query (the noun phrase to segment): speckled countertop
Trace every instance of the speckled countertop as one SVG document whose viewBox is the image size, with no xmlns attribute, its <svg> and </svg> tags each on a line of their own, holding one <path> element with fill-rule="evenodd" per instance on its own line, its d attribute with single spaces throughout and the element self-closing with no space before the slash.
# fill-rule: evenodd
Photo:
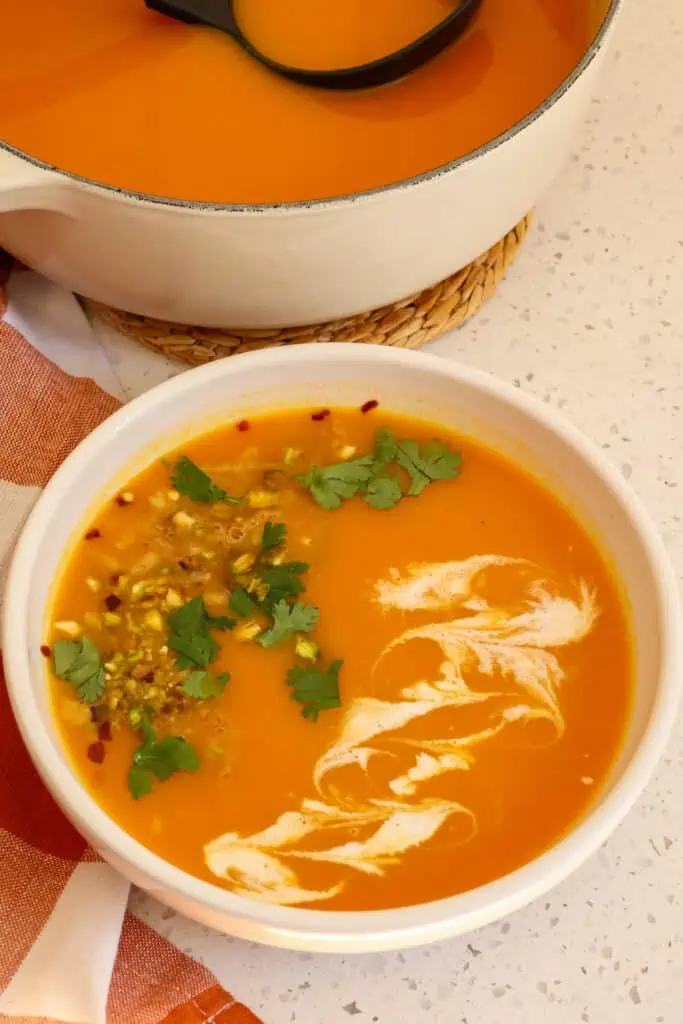
<svg viewBox="0 0 683 1024">
<path fill-rule="evenodd" d="M 645 501 L 660 527 L 679 574 L 683 573 L 683 5 L 682 0 L 628 0 L 613 56 L 574 159 L 538 208 L 534 230 L 499 293 L 471 324 L 432 345 L 432 351 L 494 372 L 560 409 L 602 447 Z M 683 1024 L 683 729 L 679 725 L 654 781 L 618 833 L 579 872 L 546 897 L 504 921 L 460 939 L 409 952 L 355 957 L 317 956 L 273 950 L 219 936 L 174 915 L 147 897 L 134 896 L 137 913 L 207 964 L 226 985 L 269 1024 L 539 1024 Z M 176 372 L 166 361 L 102 329 L 102 339 L 123 387 L 131 396 Z"/>
</svg>

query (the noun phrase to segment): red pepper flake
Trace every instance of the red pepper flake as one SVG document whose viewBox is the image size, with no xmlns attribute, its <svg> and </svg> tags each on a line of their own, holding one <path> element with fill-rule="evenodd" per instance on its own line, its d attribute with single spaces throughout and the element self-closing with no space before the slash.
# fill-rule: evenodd
<svg viewBox="0 0 683 1024">
<path fill-rule="evenodd" d="M 87 749 L 87 758 L 96 764 L 102 764 L 105 757 L 105 751 L 104 742 L 98 741 L 89 745 Z"/>
<path fill-rule="evenodd" d="M 193 567 L 189 561 L 182 559 L 178 559 L 177 563 L 180 568 L 185 571 L 188 571 Z"/>
<path fill-rule="evenodd" d="M 117 505 L 121 507 L 125 507 L 129 503 L 124 499 L 122 495 L 117 495 L 114 500 Z"/>
<path fill-rule="evenodd" d="M 89 708 L 90 718 L 91 722 L 98 724 L 106 720 L 108 713 L 107 708 L 101 704 L 96 705 L 91 705 Z"/>
<path fill-rule="evenodd" d="M 116 573 L 111 576 L 109 581 L 111 585 L 115 587 L 119 585 L 121 577 L 121 573 Z"/>
<path fill-rule="evenodd" d="M 107 609 L 111 612 L 113 612 L 120 606 L 122 602 L 120 598 L 113 594 L 111 594 L 106 597 L 104 602 Z"/>
<path fill-rule="evenodd" d="M 330 414 L 330 409 L 324 409 L 311 414 L 311 419 L 317 422 L 325 420 Z"/>
<path fill-rule="evenodd" d="M 245 419 L 238 422 L 236 426 L 236 429 L 241 432 L 245 432 L 250 429 L 250 425 L 248 420 Z"/>
<path fill-rule="evenodd" d="M 51 648 L 47 645 L 40 645 L 40 652 L 44 657 L 49 658 L 51 654 Z"/>
<path fill-rule="evenodd" d="M 367 401 L 361 406 L 360 411 L 364 414 L 366 414 L 377 408 L 379 404 L 378 400 L 373 399 Z"/>
<path fill-rule="evenodd" d="M 155 676 L 154 670 L 151 670 L 141 677 L 141 681 L 147 683 L 153 683 Z"/>
<path fill-rule="evenodd" d="M 98 732 L 98 740 L 106 742 L 111 741 L 112 737 L 111 723 L 108 721 L 104 721 L 99 725 Z"/>
<path fill-rule="evenodd" d="M 92 528 L 86 532 L 85 536 L 85 540 L 90 540 L 95 539 L 101 537 L 101 531 L 97 528 Z"/>
</svg>

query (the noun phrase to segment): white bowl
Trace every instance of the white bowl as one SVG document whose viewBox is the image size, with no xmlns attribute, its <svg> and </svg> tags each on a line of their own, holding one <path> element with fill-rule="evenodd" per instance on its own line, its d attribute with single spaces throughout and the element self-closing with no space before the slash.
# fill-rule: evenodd
<svg viewBox="0 0 683 1024">
<path fill-rule="evenodd" d="M 49 483 L 25 526 L 11 566 L 5 610 L 3 646 L 11 700 L 22 735 L 42 778 L 68 817 L 100 853 L 128 878 L 185 915 L 225 932 L 256 941 L 300 950 L 358 952 L 411 946 L 467 932 L 519 908 L 565 878 L 605 840 L 633 804 L 654 769 L 676 715 L 682 677 L 681 612 L 675 579 L 662 545 L 641 505 L 621 478 L 584 437 L 547 407 L 489 376 L 428 355 L 381 347 L 337 344 L 274 349 L 231 358 L 183 374 L 140 397 L 110 418 L 79 446 Z M 77 778 L 62 748 L 49 706 L 45 665 L 39 649 L 45 635 L 52 586 L 70 542 L 99 504 L 158 454 L 226 419 L 234 420 L 276 407 L 358 405 L 373 397 L 385 408 L 429 419 L 493 445 L 550 485 L 570 506 L 597 539 L 617 573 L 630 606 L 636 665 L 636 694 L 628 734 L 610 777 L 581 821 L 545 853 L 501 879 L 466 893 L 422 905 L 381 911 L 341 912 L 273 906 L 244 898 L 186 874 L 140 845 L 101 810 Z"/>
</svg>

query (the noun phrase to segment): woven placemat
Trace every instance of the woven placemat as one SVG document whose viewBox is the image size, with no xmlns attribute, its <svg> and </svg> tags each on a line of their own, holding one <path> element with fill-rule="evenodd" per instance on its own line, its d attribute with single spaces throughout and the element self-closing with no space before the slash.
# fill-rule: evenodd
<svg viewBox="0 0 683 1024">
<path fill-rule="evenodd" d="M 115 329 L 168 357 L 196 365 L 241 352 L 274 345 L 325 342 L 355 342 L 385 344 L 415 349 L 468 320 L 493 293 L 516 255 L 529 227 L 529 214 L 502 239 L 476 260 L 438 284 L 400 301 L 366 313 L 312 326 L 264 330 L 190 327 L 124 312 L 91 300 L 82 300 L 88 310 Z"/>
</svg>

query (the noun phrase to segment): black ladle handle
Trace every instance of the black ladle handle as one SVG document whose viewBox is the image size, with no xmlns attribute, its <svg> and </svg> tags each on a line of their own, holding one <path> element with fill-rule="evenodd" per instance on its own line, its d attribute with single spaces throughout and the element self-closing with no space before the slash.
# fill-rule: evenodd
<svg viewBox="0 0 683 1024">
<path fill-rule="evenodd" d="M 348 68 L 325 71 L 297 68 L 274 61 L 257 49 L 242 32 L 234 14 L 234 0 L 145 0 L 146 6 L 160 13 L 189 24 L 201 24 L 218 29 L 228 34 L 249 54 L 271 70 L 294 82 L 327 89 L 352 90 L 367 88 L 390 83 L 417 69 L 442 52 L 464 33 L 484 0 L 462 0 L 456 10 L 412 43 L 389 55 L 369 63 Z"/>
</svg>

